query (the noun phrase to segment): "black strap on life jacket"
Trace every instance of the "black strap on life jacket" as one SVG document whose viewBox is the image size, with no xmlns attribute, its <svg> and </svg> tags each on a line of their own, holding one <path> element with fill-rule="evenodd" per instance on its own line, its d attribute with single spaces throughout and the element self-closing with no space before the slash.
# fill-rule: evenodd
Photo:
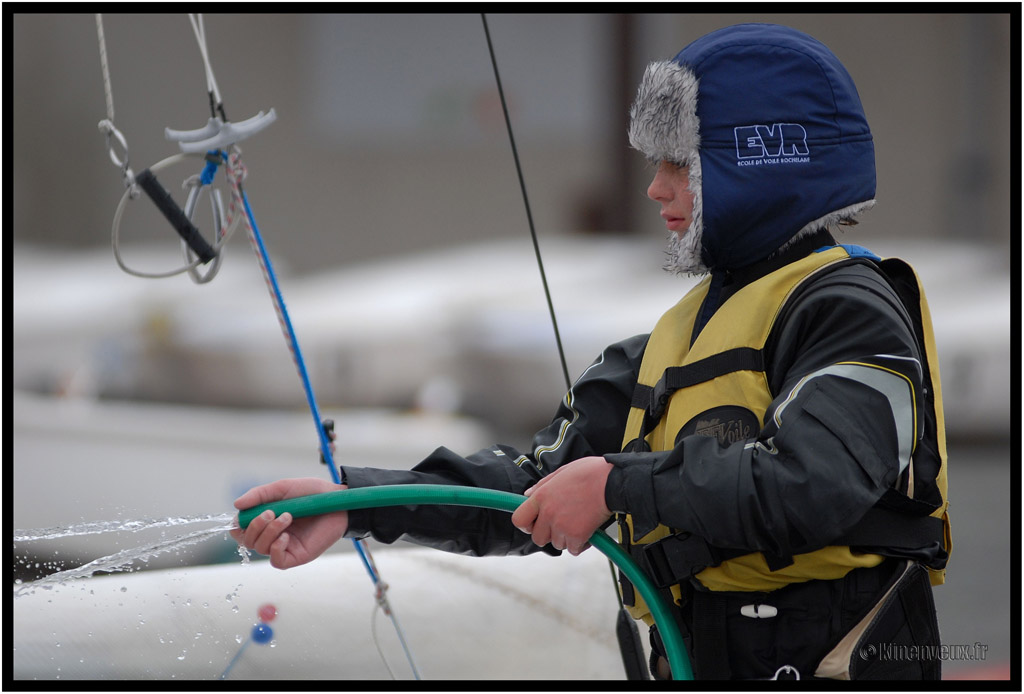
<svg viewBox="0 0 1024 694">
<path fill-rule="evenodd" d="M 682 366 L 667 367 L 658 382 L 652 387 L 637 382 L 630 406 L 645 410 L 644 421 L 639 439 L 643 439 L 646 435 L 662 419 L 669 400 L 673 393 L 681 389 L 691 387 L 730 373 L 747 370 L 764 372 L 766 368 L 765 354 L 763 350 L 748 347 L 737 347 Z"/>
<path fill-rule="evenodd" d="M 692 609 L 692 619 L 693 665 L 696 677 L 702 680 L 728 680 L 731 675 L 727 651 L 724 647 L 727 643 L 727 626 L 728 606 L 724 596 L 709 592 L 694 591 L 691 597 Z"/>
<path fill-rule="evenodd" d="M 702 538 L 687 532 L 680 532 L 648 544 L 630 546 L 630 555 L 639 564 L 658 587 L 668 587 L 688 580 L 706 568 L 717 566 L 728 560 L 753 553 L 748 549 L 725 548 L 712 546 Z M 774 571 L 785 567 L 792 563 L 792 558 L 771 555 L 766 553 L 765 558 L 770 571 Z"/>
<path fill-rule="evenodd" d="M 829 542 L 830 545 L 877 549 L 879 554 L 927 559 L 931 553 L 926 548 L 942 547 L 943 519 L 927 516 L 915 516 L 876 505 L 850 530 Z M 646 545 L 630 545 L 629 550 L 631 555 L 659 587 L 666 587 L 686 581 L 706 568 L 716 566 L 730 559 L 752 553 L 750 549 L 725 548 L 712 546 L 702 538 L 687 532 L 680 532 Z M 776 571 L 792 563 L 792 557 L 764 554 L 770 571 Z M 939 569 L 945 566 L 948 555 L 943 551 L 927 563 L 932 568 Z"/>
</svg>

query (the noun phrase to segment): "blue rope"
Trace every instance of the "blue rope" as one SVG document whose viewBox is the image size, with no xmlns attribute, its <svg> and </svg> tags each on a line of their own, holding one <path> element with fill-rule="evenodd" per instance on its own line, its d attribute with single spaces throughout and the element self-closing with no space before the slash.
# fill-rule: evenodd
<svg viewBox="0 0 1024 694">
<path fill-rule="evenodd" d="M 204 185 L 210 185 L 213 181 L 221 161 L 226 158 L 226 154 L 216 150 L 207 152 L 206 160 L 206 164 L 200 175 L 200 182 Z"/>
<path fill-rule="evenodd" d="M 335 484 L 341 484 L 341 478 L 332 456 L 327 434 L 324 428 L 308 374 L 295 333 L 268 254 L 257 225 L 245 191 L 239 182 L 238 186 L 249 223 L 267 278 L 271 286 L 273 299 L 286 330 L 287 336 L 302 383 L 320 442 L 322 455 Z M 383 606 L 386 599 L 382 598 L 386 585 L 381 581 L 370 560 L 361 540 L 352 539 L 353 544 L 377 591 L 378 603 Z M 394 626 L 401 645 L 416 680 L 420 680 L 420 675 L 393 610 L 387 609 L 388 615 Z"/>
<path fill-rule="evenodd" d="M 242 189 L 242 199 L 261 258 L 265 268 L 267 277 L 271 285 L 273 297 L 287 331 L 287 335 L 315 425 L 323 456 L 335 484 L 341 484 L 341 479 L 331 453 L 329 441 L 322 425 L 319 411 L 308 374 L 296 336 L 268 254 L 252 212 L 246 193 Z M 370 563 L 361 542 L 355 538 L 351 540 L 371 578 L 376 585 L 380 580 Z"/>
<path fill-rule="evenodd" d="M 220 680 L 226 679 L 241 657 L 244 652 L 251 642 L 251 638 L 247 638 L 239 649 L 226 668 L 219 677 Z"/>
</svg>

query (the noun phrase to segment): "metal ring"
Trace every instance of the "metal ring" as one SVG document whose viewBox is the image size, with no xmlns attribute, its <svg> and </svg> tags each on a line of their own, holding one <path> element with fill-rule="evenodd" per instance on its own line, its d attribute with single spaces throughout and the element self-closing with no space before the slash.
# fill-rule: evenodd
<svg viewBox="0 0 1024 694">
<path fill-rule="evenodd" d="M 788 675 L 793 675 L 793 679 L 800 680 L 800 674 L 798 670 L 794 667 L 788 664 L 780 667 L 776 672 L 773 677 L 769 678 L 772 680 L 778 680 L 780 675 L 784 673 Z"/>
<path fill-rule="evenodd" d="M 123 170 L 127 169 L 128 163 L 128 146 L 125 138 L 121 132 L 115 127 L 111 121 L 105 119 L 99 122 L 98 126 L 100 131 L 105 134 L 107 142 L 109 157 L 114 164 Z M 112 137 L 120 145 L 123 152 L 124 160 L 122 161 L 118 156 L 112 144 Z"/>
</svg>

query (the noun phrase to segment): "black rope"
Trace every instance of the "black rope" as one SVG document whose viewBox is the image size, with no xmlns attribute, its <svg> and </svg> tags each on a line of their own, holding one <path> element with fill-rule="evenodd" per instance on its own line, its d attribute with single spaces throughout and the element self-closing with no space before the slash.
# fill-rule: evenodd
<svg viewBox="0 0 1024 694">
<path fill-rule="evenodd" d="M 505 121 L 524 203 L 532 240 L 555 336 L 567 391 L 571 389 L 571 382 L 555 313 L 543 263 L 521 166 L 511 124 L 505 96 L 500 78 L 498 67 L 485 14 L 481 13 L 482 20 Z"/>
</svg>

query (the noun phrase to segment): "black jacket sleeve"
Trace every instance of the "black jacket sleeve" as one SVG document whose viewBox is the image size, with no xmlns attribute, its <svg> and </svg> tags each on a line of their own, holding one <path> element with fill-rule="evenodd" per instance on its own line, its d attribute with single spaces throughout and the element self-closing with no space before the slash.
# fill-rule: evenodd
<svg viewBox="0 0 1024 694">
<path fill-rule="evenodd" d="M 563 399 L 550 425 L 536 434 L 529 452 L 521 452 L 509 446 L 496 445 L 464 457 L 440 447 L 409 471 L 345 466 L 346 483 L 352 488 L 393 484 L 438 484 L 471 486 L 520 493 L 563 464 L 589 455 L 600 455 L 620 450 L 631 396 L 648 336 L 641 335 L 608 347 L 580 377 Z M 509 513 L 465 507 L 426 505 L 350 511 L 348 537 L 371 537 L 387 544 L 400 539 L 456 553 L 475 555 L 502 554 L 525 554 L 540 550 L 529 537 L 512 526 Z M 543 551 L 559 554 L 549 545 Z"/>
<path fill-rule="evenodd" d="M 855 524 L 887 488 L 894 485 L 907 464 L 920 427 L 915 411 L 922 399 L 920 354 L 909 318 L 895 293 L 877 270 L 856 264 L 819 277 L 794 303 L 769 345 L 769 382 L 775 396 L 757 438 L 722 446 L 714 437 L 684 436 L 672 451 L 606 455 L 615 467 L 607 480 L 606 501 L 610 509 L 632 513 L 636 539 L 659 523 L 694 533 L 714 546 L 761 551 L 783 558 L 820 548 Z"/>
</svg>

